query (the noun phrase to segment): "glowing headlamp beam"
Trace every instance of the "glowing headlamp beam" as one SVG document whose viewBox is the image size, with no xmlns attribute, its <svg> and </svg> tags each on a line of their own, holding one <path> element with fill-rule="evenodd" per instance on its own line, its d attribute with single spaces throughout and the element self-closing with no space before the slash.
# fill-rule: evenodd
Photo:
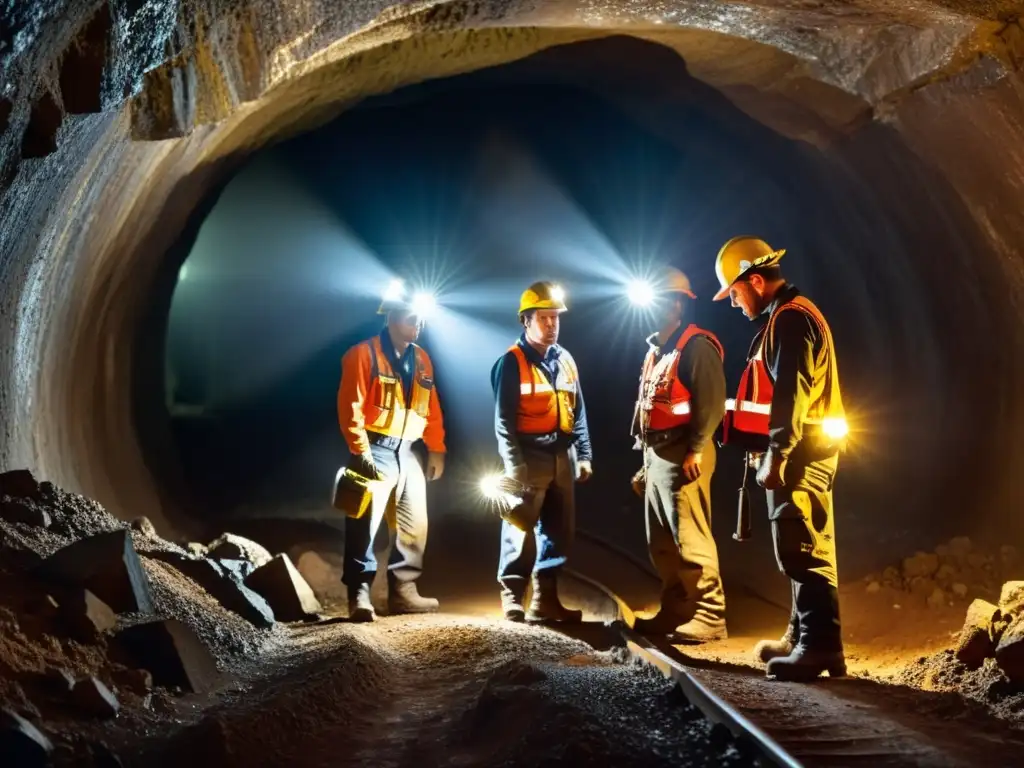
<svg viewBox="0 0 1024 768">
<path fill-rule="evenodd" d="M 418 292 L 413 296 L 410 307 L 413 313 L 419 317 L 424 318 L 428 318 L 436 311 L 437 305 L 436 299 L 433 294 L 426 292 Z"/>
<path fill-rule="evenodd" d="M 653 286 L 648 282 L 643 280 L 633 279 L 626 287 L 626 294 L 629 301 L 633 304 L 640 307 L 646 307 L 651 305 L 655 297 L 655 292 Z"/>
</svg>

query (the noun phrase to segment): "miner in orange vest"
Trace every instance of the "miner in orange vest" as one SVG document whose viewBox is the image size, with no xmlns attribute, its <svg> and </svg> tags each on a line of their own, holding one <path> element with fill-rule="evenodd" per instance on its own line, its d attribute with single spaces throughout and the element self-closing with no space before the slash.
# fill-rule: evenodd
<svg viewBox="0 0 1024 768">
<path fill-rule="evenodd" d="M 748 319 L 759 323 L 735 400 L 728 404 L 723 427 L 723 442 L 744 448 L 750 466 L 757 466 L 756 482 L 766 489 L 776 558 L 781 571 L 790 578 L 792 589 L 791 619 L 786 634 L 778 641 L 762 641 L 755 650 L 771 678 L 808 681 L 827 671 L 830 677 L 845 675 L 846 668 L 841 634 L 832 489 L 847 429 L 840 388 L 835 347 L 828 323 L 819 308 L 783 278 L 779 263 L 786 250 L 775 250 L 761 239 L 745 236 L 731 239 L 720 249 L 715 265 L 721 288 L 714 300 L 729 299 Z"/>
<path fill-rule="evenodd" d="M 376 480 L 369 512 L 360 518 L 346 517 L 343 581 L 348 590 L 350 620 L 374 621 L 374 609 L 370 599 L 370 588 L 378 567 L 372 543 L 382 520 L 388 519 L 389 530 L 397 529 L 397 538 L 388 570 L 389 613 L 435 612 L 439 607 L 437 599 L 419 596 L 415 581 L 421 576 L 428 525 L 425 480 L 439 480 L 445 467 L 445 432 L 430 356 L 416 344 L 428 311 L 407 297 L 399 281 L 384 299 L 377 313 L 386 315 L 386 324 L 381 333 L 352 347 L 344 354 L 337 406 L 340 425 L 352 457 L 350 467 L 366 478 Z M 425 470 L 411 447 L 422 438 L 428 452 Z"/>
<path fill-rule="evenodd" d="M 644 500 L 649 553 L 662 581 L 661 607 L 655 617 L 637 619 L 634 628 L 642 633 L 670 635 L 679 642 L 699 643 L 726 638 L 725 603 L 717 550 L 711 528 L 711 482 L 717 460 L 713 437 L 723 417 L 726 392 L 722 345 L 712 333 L 684 321 L 688 302 L 696 298 L 686 274 L 668 267 L 655 287 L 655 305 L 661 329 L 647 338 L 649 348 L 643 364 L 632 432 L 643 452 L 643 466 L 634 478 L 634 488 Z"/>
<path fill-rule="evenodd" d="M 583 613 L 562 606 L 557 591 L 557 572 L 566 563 L 575 533 L 575 484 L 591 477 L 591 444 L 577 366 L 569 352 L 558 344 L 560 317 L 567 309 L 562 287 L 544 281 L 532 284 L 521 296 L 518 315 L 525 332 L 492 367 L 492 385 L 496 398 L 495 431 L 506 476 L 529 488 L 530 494 L 517 512 L 522 522 L 518 525 L 505 518 L 502 523 L 498 578 L 503 611 L 507 620 L 518 622 L 579 622 Z M 528 612 L 524 610 L 523 600 L 532 579 L 532 595 Z"/>
</svg>

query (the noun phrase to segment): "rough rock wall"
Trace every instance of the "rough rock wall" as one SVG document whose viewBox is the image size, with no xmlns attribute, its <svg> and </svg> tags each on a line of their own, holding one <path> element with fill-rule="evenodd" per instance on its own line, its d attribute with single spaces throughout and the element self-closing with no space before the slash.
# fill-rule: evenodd
<svg viewBox="0 0 1024 768">
<path fill-rule="evenodd" d="M 317 0 L 118 0 L 111 3 L 51 0 L 16 14 L 9 0 L 0 34 L 0 217 L 0 411 L 0 467 L 25 466 L 126 516 L 149 514 L 163 530 L 173 515 L 172 499 L 154 483 L 153 451 L 141 452 L 136 422 L 145 415 L 145 393 L 160 401 L 162 353 L 152 336 L 139 336 L 140 323 L 167 306 L 173 282 L 165 256 L 199 204 L 229 174 L 236 160 L 264 144 L 330 119 L 356 100 L 410 83 L 501 64 L 553 46 L 623 33 L 660 43 L 681 55 L 691 74 L 716 89 L 738 108 L 782 135 L 807 142 L 821 173 L 843 171 L 832 201 L 841 208 L 847 192 L 891 206 L 892 216 L 862 215 L 863 225 L 878 228 L 878 248 L 851 254 L 841 239 L 816 236 L 822 259 L 814 280 L 841 301 L 852 283 L 863 287 L 844 306 L 862 323 L 877 361 L 909 355 L 944 383 L 922 394 L 922 418 L 951 418 L 950 451 L 975 473 L 965 483 L 983 506 L 983 491 L 1005 502 L 1017 498 L 1014 483 L 991 487 L 978 471 L 1007 479 L 1021 451 L 1009 440 L 1022 408 L 1014 397 L 1024 340 L 1018 326 L 1024 216 L 1017 205 L 1024 167 L 1024 116 L 1019 71 L 1023 47 L 1016 2 L 848 2 L 599 2 L 390 2 Z M 979 434 L 963 396 L 982 392 L 992 412 Z M 652 91 L 647 118 L 671 133 Z M 978 384 L 980 370 L 997 374 L 993 383 Z M 894 287 L 872 287 L 879 271 Z M 970 367 L 950 363 L 965 354 Z"/>
</svg>

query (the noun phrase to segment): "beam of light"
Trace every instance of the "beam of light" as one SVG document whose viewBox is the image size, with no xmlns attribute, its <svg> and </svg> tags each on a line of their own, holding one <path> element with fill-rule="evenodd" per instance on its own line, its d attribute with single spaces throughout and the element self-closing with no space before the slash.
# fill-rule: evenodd
<svg viewBox="0 0 1024 768">
<path fill-rule="evenodd" d="M 432 293 L 424 291 L 419 291 L 413 295 L 410 305 L 413 313 L 424 320 L 433 318 L 437 312 L 438 306 L 437 300 Z"/>
<path fill-rule="evenodd" d="M 497 256 L 504 255 L 523 272 L 532 271 L 537 275 L 557 273 L 579 298 L 614 294 L 614 286 L 630 269 L 609 239 L 594 225 L 580 205 L 564 191 L 529 153 L 511 139 L 496 135 L 486 143 L 479 158 L 476 181 L 480 228 L 490 240 L 486 249 Z M 611 294 L 603 283 L 612 284 Z"/>
<path fill-rule="evenodd" d="M 403 281 L 399 279 L 392 279 L 387 285 L 381 296 L 382 301 L 399 301 L 405 297 L 405 287 Z"/>
<path fill-rule="evenodd" d="M 631 304 L 640 307 L 648 307 L 653 303 L 655 296 L 655 291 L 650 282 L 642 279 L 635 278 L 630 280 L 626 287 L 626 295 Z"/>
<path fill-rule="evenodd" d="M 556 285 L 551 288 L 550 294 L 553 301 L 560 303 L 564 303 L 566 300 L 566 291 L 561 285 Z"/>
<path fill-rule="evenodd" d="M 283 385 L 327 355 L 340 337 L 345 337 L 374 320 L 382 288 L 398 276 L 279 160 L 264 154 L 227 186 L 203 225 L 189 256 L 181 268 L 169 315 L 168 343 L 169 369 L 194 371 L 194 383 L 208 407 L 246 401 Z M 252 338 L 260 338 L 264 355 L 251 356 Z"/>
</svg>

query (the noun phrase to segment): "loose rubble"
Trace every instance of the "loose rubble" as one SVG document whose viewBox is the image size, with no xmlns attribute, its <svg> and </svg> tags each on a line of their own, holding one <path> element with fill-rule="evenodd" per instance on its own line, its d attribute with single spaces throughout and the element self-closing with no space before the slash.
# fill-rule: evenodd
<svg viewBox="0 0 1024 768">
<path fill-rule="evenodd" d="M 936 547 L 933 552 L 918 552 L 904 559 L 900 565 L 887 567 L 882 572 L 868 575 L 864 580 L 864 592 L 898 601 L 908 595 L 935 609 L 963 603 L 978 597 L 994 599 L 1003 582 L 1024 578 L 1024 562 L 1014 546 L 1004 545 L 996 552 L 982 552 L 968 537 L 960 536 Z"/>
<path fill-rule="evenodd" d="M 1024 726 L 1024 581 L 1010 581 L 1003 584 L 998 605 L 978 598 L 968 606 L 966 618 L 954 648 L 918 660 L 896 675 L 895 682 L 935 691 L 953 691 L 984 704 L 996 711 L 999 716 Z"/>
<path fill-rule="evenodd" d="M 129 523 L 116 519 L 95 502 L 36 479 L 25 469 L 0 474 L 0 753 L 14 765 L 47 765 L 56 756 L 95 765 L 120 765 L 118 756 L 106 743 L 80 737 L 87 724 L 120 718 L 126 711 L 142 711 L 180 695 L 211 693 L 222 681 L 221 669 L 282 645 L 285 635 L 278 622 L 315 619 L 321 609 L 309 586 L 284 554 L 274 557 L 259 544 L 227 533 L 209 545 L 191 544 L 186 548 L 160 538 L 149 519 L 140 516 Z"/>
</svg>

